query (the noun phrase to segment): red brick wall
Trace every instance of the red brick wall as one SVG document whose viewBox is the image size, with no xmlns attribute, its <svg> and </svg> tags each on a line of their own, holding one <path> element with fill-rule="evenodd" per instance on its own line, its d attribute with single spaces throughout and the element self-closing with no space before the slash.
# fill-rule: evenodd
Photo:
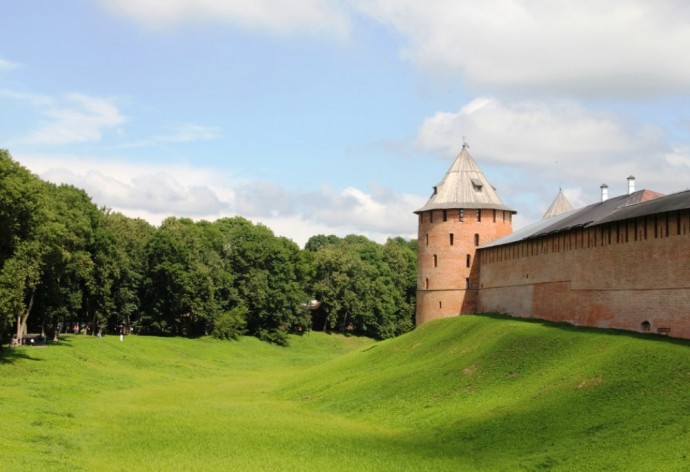
<svg viewBox="0 0 690 472">
<path fill-rule="evenodd" d="M 480 290 L 477 309 L 482 312 L 502 312 L 517 316 L 568 322 L 577 325 L 642 331 L 642 322 L 649 322 L 651 332 L 666 332 L 675 337 L 690 338 L 690 212 L 683 210 L 629 220 L 503 246 L 481 250 Z"/>
<path fill-rule="evenodd" d="M 476 209 L 462 209 L 462 217 L 459 209 L 427 211 L 419 214 L 418 239 L 417 303 L 416 318 L 417 324 L 434 319 L 476 312 L 477 305 L 477 289 L 479 285 L 479 265 L 475 257 L 476 246 L 475 235 L 479 235 L 479 245 L 511 233 L 511 213 L 507 211 L 487 209 L 481 210 L 481 217 L 479 222 Z M 467 279 L 469 279 L 469 291 L 467 287 Z"/>
</svg>

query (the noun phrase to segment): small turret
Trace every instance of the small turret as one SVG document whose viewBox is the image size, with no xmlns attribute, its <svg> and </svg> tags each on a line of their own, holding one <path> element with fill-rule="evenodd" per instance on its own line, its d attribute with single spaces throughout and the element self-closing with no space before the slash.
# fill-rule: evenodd
<svg viewBox="0 0 690 472">
<path fill-rule="evenodd" d="M 559 192 L 556 197 L 547 210 L 542 218 L 545 219 L 550 218 L 573 210 L 573 206 L 565 196 L 561 188 Z"/>
</svg>

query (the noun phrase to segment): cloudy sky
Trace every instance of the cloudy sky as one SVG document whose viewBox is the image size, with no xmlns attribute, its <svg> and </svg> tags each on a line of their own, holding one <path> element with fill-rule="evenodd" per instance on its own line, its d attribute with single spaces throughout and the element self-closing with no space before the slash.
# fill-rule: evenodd
<svg viewBox="0 0 690 472">
<path fill-rule="evenodd" d="M 302 244 L 312 235 L 361 233 L 381 242 L 390 236 L 416 237 L 416 219 L 411 212 L 422 206 L 461 148 L 465 135 L 473 156 L 506 204 L 518 211 L 517 227 L 539 219 L 561 186 L 576 207 L 598 201 L 600 184 L 608 183 L 611 196 L 625 193 L 627 176 L 636 175 L 638 187 L 667 193 L 690 188 L 690 4 L 682 0 L 463 0 L 77 0 L 3 1 L 0 34 L 0 142 L 21 164 L 48 181 L 71 183 L 87 190 L 96 204 L 156 223 L 170 215 L 212 220 L 225 216 L 242 215 Z"/>
</svg>

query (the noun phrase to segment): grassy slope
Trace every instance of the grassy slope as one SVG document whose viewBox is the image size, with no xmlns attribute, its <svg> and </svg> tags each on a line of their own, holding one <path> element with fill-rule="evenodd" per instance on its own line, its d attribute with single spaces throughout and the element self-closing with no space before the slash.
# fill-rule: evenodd
<svg viewBox="0 0 690 472">
<path fill-rule="evenodd" d="M 47 467 L 51 470 L 208 470 L 250 470 L 263 463 L 267 471 L 285 452 L 279 441 L 290 442 L 285 433 L 298 415 L 290 402 L 275 402 L 265 392 L 287 381 L 291 375 L 307 366 L 320 363 L 372 342 L 362 338 L 332 337 L 315 333 L 301 338 L 294 338 L 289 349 L 269 345 L 252 338 L 244 338 L 239 342 L 223 342 L 210 339 L 195 340 L 130 336 L 121 344 L 116 336 L 101 338 L 70 336 L 58 345 L 45 348 L 22 348 L 0 359 L 0 451 L 1 470 L 28 470 Z"/>
<path fill-rule="evenodd" d="M 686 449 L 690 441 L 690 343 L 638 338 L 634 335 L 548 326 L 539 323 L 468 316 L 430 323 L 403 337 L 379 343 L 314 333 L 302 338 L 293 338 L 291 348 L 279 348 L 247 338 L 238 343 L 198 340 L 129 337 L 121 344 L 116 337 L 96 338 L 70 337 L 60 347 L 19 349 L 0 363 L 0 453 L 3 470 L 27 470 L 41 467 L 53 470 L 633 470 L 688 470 L 690 462 Z"/>
<path fill-rule="evenodd" d="M 534 322 L 473 316 L 431 322 L 403 337 L 374 345 L 361 352 L 315 368 L 282 393 L 288 398 L 299 399 L 309 407 L 403 431 L 409 448 L 432 457 L 436 468 L 479 470 L 690 470 L 690 342 L 643 338 L 628 334 L 561 327 Z"/>
</svg>

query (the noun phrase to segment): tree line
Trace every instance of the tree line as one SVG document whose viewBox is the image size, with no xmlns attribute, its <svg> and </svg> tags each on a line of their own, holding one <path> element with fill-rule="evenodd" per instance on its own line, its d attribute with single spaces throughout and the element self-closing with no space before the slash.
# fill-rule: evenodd
<svg viewBox="0 0 690 472">
<path fill-rule="evenodd" d="M 292 240 L 274 235 L 270 229 L 241 217 L 223 218 L 213 222 L 169 217 L 157 228 L 143 220 L 96 206 L 86 192 L 73 186 L 46 183 L 13 160 L 8 152 L 0 149 L 0 339 L 6 343 L 13 335 L 20 339 L 27 333 L 44 333 L 50 337 L 75 328 L 91 334 L 133 331 L 142 334 L 180 336 L 212 335 L 229 340 L 245 334 L 283 345 L 289 333 L 304 333 L 312 329 L 365 335 L 381 339 L 395 336 L 414 328 L 416 273 L 416 242 L 394 237 L 382 245 L 357 234 L 344 237 L 319 235 L 311 238 L 302 250 Z"/>
</svg>

